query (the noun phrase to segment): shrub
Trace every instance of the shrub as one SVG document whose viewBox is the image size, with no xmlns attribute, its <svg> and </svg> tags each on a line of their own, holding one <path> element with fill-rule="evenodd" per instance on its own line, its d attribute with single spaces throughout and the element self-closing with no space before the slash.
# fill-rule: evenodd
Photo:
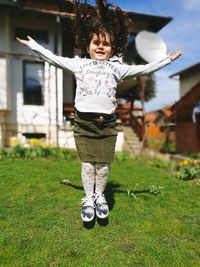
<svg viewBox="0 0 200 267">
<path fill-rule="evenodd" d="M 170 140 L 167 141 L 166 139 L 161 137 L 156 137 L 158 138 L 149 138 L 147 142 L 147 147 L 156 151 L 163 152 L 174 153 L 176 149 L 175 146 L 174 142 Z"/>
<path fill-rule="evenodd" d="M 115 155 L 115 159 L 120 162 L 124 161 L 129 159 L 130 157 L 129 153 L 124 151 L 125 152 L 117 152 Z"/>
<path fill-rule="evenodd" d="M 53 147 L 53 148 L 36 145 L 32 147 L 25 147 L 18 145 L 9 150 L 3 149 L 5 148 L 0 148 L 0 158 L 10 157 L 13 158 L 24 158 L 28 159 L 43 158 L 51 157 L 55 158 L 66 159 L 75 159 L 77 156 L 76 151 L 66 149 L 62 148 L 57 148 Z"/>
<path fill-rule="evenodd" d="M 198 178 L 199 178 L 200 174 L 200 169 L 199 162 L 195 160 L 183 160 L 178 163 L 177 172 L 176 174 L 177 178 L 181 179 L 182 180 L 192 180 Z"/>
</svg>

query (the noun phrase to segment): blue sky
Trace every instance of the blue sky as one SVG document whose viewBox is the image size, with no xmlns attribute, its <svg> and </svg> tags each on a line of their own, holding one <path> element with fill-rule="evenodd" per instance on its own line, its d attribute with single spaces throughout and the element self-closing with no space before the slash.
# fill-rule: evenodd
<svg viewBox="0 0 200 267">
<path fill-rule="evenodd" d="M 200 61 L 200 0 L 129 0 L 110 0 L 107 2 L 115 4 L 122 8 L 124 10 L 147 14 L 162 16 L 169 16 L 174 19 L 159 32 L 160 37 L 164 40 L 167 45 L 168 52 L 181 49 L 184 53 L 183 56 L 176 61 L 156 73 L 157 97 L 145 105 L 146 112 L 158 109 L 166 105 L 171 105 L 179 99 L 179 81 L 169 78 L 170 75 L 186 68 Z"/>
</svg>

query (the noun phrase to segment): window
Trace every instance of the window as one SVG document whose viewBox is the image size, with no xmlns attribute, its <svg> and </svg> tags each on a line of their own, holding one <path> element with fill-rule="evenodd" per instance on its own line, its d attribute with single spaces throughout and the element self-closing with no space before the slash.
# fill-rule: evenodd
<svg viewBox="0 0 200 267">
<path fill-rule="evenodd" d="M 44 102 L 43 97 L 44 77 L 44 64 L 39 62 L 23 62 L 23 72 L 24 76 L 23 83 L 23 91 L 24 105 L 43 105 Z"/>
<path fill-rule="evenodd" d="M 23 137 L 24 136 L 28 139 L 41 139 L 46 138 L 46 134 L 44 133 L 23 133 Z"/>
<path fill-rule="evenodd" d="M 18 37 L 22 39 L 27 39 L 27 35 L 31 36 L 34 39 L 41 44 L 48 44 L 48 32 L 44 30 L 33 29 L 25 28 L 16 28 L 15 31 L 15 40 L 17 36 Z"/>
</svg>

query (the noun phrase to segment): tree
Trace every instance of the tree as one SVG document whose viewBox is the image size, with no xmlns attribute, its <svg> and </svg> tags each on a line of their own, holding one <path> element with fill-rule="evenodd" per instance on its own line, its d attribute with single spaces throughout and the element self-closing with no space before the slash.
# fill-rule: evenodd
<svg viewBox="0 0 200 267">
<path fill-rule="evenodd" d="M 150 100 L 156 96 L 156 92 L 155 79 L 154 74 L 153 74 L 143 77 L 145 82 L 144 95 L 144 101 L 146 101 L 146 102 Z M 141 92 L 140 88 L 139 81 L 138 81 L 136 86 L 130 88 L 120 93 L 118 93 L 118 98 L 122 98 L 128 101 L 133 102 L 136 100 L 141 100 Z"/>
</svg>

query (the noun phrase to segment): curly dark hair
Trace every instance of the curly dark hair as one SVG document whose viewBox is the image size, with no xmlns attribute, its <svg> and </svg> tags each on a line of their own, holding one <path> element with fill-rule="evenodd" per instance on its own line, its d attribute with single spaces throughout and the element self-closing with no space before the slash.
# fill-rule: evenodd
<svg viewBox="0 0 200 267">
<path fill-rule="evenodd" d="M 98 36 L 102 35 L 104 37 L 106 32 L 110 35 L 112 50 L 113 48 L 113 55 L 120 56 L 126 47 L 129 33 L 129 28 L 130 22 L 127 13 L 122 11 L 119 7 L 111 4 L 108 4 L 106 0 L 96 0 L 96 7 L 93 7 L 87 3 L 87 0 L 82 3 L 78 0 L 73 0 L 74 8 L 74 12 L 76 16 L 74 22 L 74 30 L 76 37 L 76 46 L 82 50 L 82 56 L 88 56 L 87 49 L 92 38 L 94 33 Z"/>
</svg>

